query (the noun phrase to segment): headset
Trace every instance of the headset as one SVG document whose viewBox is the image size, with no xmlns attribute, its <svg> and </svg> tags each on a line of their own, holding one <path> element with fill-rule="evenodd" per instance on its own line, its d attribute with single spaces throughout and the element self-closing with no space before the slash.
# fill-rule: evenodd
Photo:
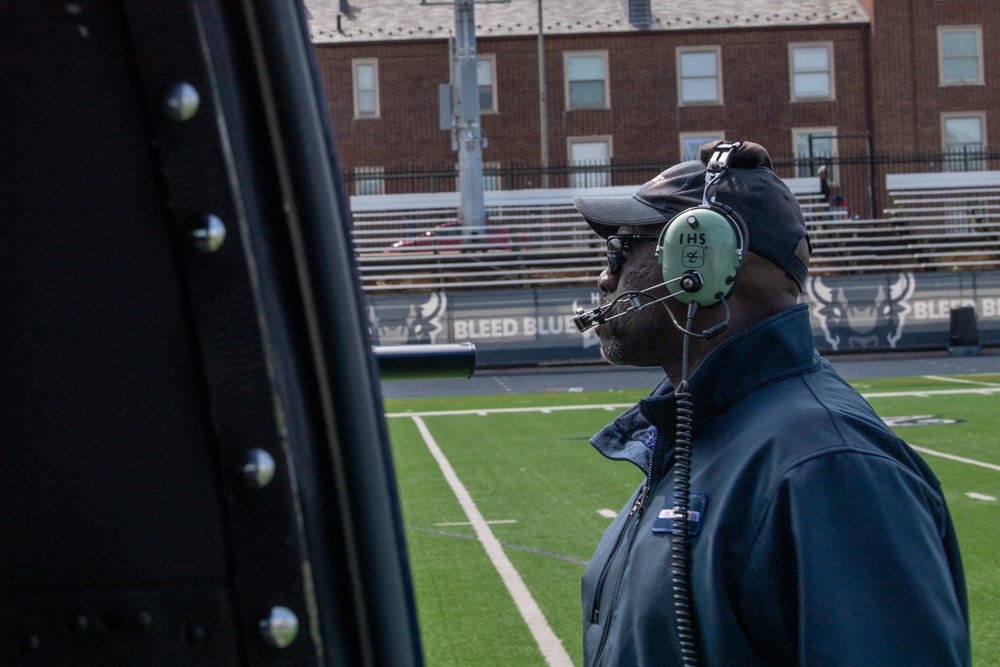
<svg viewBox="0 0 1000 667">
<path fill-rule="evenodd" d="M 683 340 L 681 381 L 674 390 L 676 401 L 676 426 L 673 470 L 674 474 L 671 540 L 671 580 L 678 637 L 682 662 L 686 667 L 695 667 L 700 662 L 695 630 L 690 568 L 690 524 L 689 519 L 692 431 L 694 409 L 688 385 L 689 345 L 691 337 L 710 339 L 728 327 L 730 312 L 726 299 L 737 280 L 749 239 L 746 224 L 733 209 L 716 200 L 716 191 L 726 171 L 731 154 L 741 146 L 743 142 L 721 142 L 715 147 L 707 165 L 702 204 L 686 209 L 671 218 L 659 235 L 655 254 L 664 282 L 641 291 L 625 293 L 605 305 L 588 312 L 578 308 L 574 321 L 581 332 L 625 314 L 661 302 L 676 328 L 685 334 Z M 699 307 L 719 304 L 724 306 L 724 316 L 718 323 L 700 332 L 694 331 L 694 320 Z M 684 327 L 664 301 L 670 297 L 689 307 Z M 608 316 L 610 310 L 626 299 L 631 305 L 622 312 Z M 658 298 L 649 292 L 666 286 L 671 293 Z"/>
<path fill-rule="evenodd" d="M 689 327 L 682 327 L 671 311 L 667 309 L 676 327 L 688 335 L 710 339 L 728 326 L 729 314 L 725 299 L 734 285 L 743 260 L 748 240 L 747 228 L 741 217 L 730 207 L 716 200 L 717 187 L 728 168 L 729 157 L 743 142 L 722 142 L 715 147 L 706 169 L 705 186 L 701 205 L 685 209 L 670 219 L 659 235 L 655 254 L 664 281 L 643 290 L 624 293 L 609 303 L 588 311 L 578 307 L 573 321 L 581 333 L 632 311 L 672 298 L 695 308 L 722 303 L 726 310 L 723 320 L 702 332 L 691 331 Z M 629 308 L 612 315 L 608 315 L 618 304 L 627 300 Z M 671 291 L 658 299 L 650 292 L 667 286 Z"/>
</svg>

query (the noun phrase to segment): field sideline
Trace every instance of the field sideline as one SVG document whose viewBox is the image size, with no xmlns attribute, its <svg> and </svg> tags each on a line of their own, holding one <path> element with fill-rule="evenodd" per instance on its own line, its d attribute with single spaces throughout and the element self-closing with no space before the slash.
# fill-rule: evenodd
<svg viewBox="0 0 1000 667">
<path fill-rule="evenodd" d="M 581 665 L 579 578 L 602 531 L 641 480 L 640 471 L 629 464 L 605 461 L 587 442 L 590 436 L 645 394 L 647 390 L 389 399 L 385 400 L 427 665 Z M 941 480 L 958 532 L 970 597 L 974 664 L 1000 664 L 1000 574 L 995 566 L 1000 489 L 1000 455 L 995 440 L 1000 421 L 996 404 L 1000 375 L 929 376 L 852 381 L 886 421 L 924 457 Z"/>
</svg>

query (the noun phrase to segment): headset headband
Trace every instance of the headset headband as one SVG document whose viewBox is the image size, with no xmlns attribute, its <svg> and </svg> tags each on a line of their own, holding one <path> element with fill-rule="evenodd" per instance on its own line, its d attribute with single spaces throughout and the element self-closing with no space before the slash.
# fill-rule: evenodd
<svg viewBox="0 0 1000 667">
<path fill-rule="evenodd" d="M 728 161 L 731 154 L 741 146 L 743 142 L 721 142 L 716 147 L 707 165 L 705 181 L 705 187 L 702 205 L 707 207 L 712 205 L 715 201 L 717 188 L 721 177 L 728 168 Z"/>
</svg>

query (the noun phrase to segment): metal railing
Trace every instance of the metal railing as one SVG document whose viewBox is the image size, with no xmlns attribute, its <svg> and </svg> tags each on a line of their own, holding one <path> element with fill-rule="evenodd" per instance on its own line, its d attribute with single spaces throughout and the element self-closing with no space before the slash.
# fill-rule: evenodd
<svg viewBox="0 0 1000 667">
<path fill-rule="evenodd" d="M 839 141 L 839 154 L 796 158 L 771 156 L 775 172 L 786 180 L 805 176 L 816 177 L 820 166 L 828 166 L 831 198 L 837 198 L 855 214 L 871 218 L 880 217 L 880 211 L 890 204 L 884 184 L 887 176 L 898 173 L 969 173 L 1000 169 L 1000 150 L 989 148 L 977 150 L 977 146 L 963 146 L 932 153 L 872 154 L 864 150 L 864 142 L 844 136 Z M 677 159 L 665 156 L 663 161 L 654 163 L 634 163 L 616 157 L 592 165 L 552 162 L 544 168 L 538 164 L 509 161 L 492 161 L 484 163 L 484 185 L 486 189 L 508 191 L 547 188 L 568 188 L 598 176 L 613 185 L 637 185 L 648 181 Z M 342 175 L 350 193 L 355 194 L 374 193 L 395 196 L 405 193 L 445 193 L 455 191 L 458 186 L 456 164 L 418 164 L 346 169 Z"/>
</svg>

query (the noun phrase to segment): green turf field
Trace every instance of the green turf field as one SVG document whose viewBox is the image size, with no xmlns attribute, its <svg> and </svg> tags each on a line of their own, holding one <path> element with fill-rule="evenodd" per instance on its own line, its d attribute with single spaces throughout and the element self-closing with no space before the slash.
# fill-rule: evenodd
<svg viewBox="0 0 1000 667">
<path fill-rule="evenodd" d="M 579 586 L 584 566 L 603 531 L 641 480 L 641 472 L 631 464 L 607 461 L 588 444 L 589 437 L 648 391 L 547 394 L 388 400 L 386 405 L 427 666 L 582 664 Z M 960 540 L 969 591 L 974 665 L 1000 665 L 1000 530 L 1000 394 L 1000 374 L 944 378 L 901 378 L 853 382 L 879 413 L 905 439 L 919 450 L 942 481 Z"/>
</svg>

